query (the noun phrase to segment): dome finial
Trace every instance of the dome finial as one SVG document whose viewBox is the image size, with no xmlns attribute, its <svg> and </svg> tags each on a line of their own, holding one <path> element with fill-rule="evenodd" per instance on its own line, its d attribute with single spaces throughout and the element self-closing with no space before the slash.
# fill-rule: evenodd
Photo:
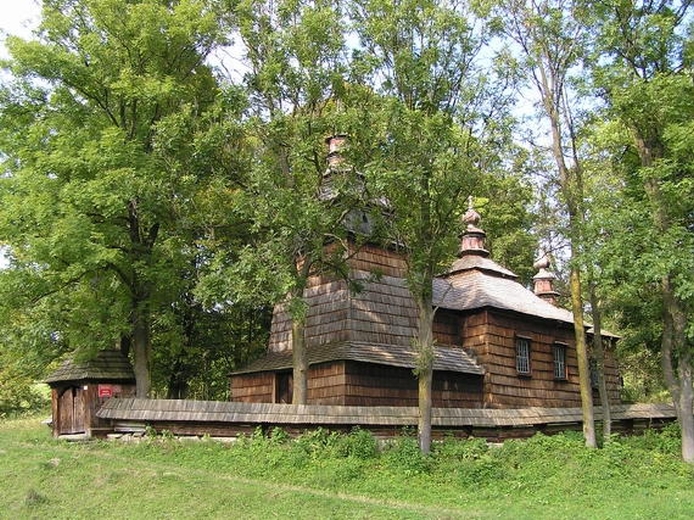
<svg viewBox="0 0 694 520">
<path fill-rule="evenodd" d="M 480 215 L 474 208 L 474 198 L 471 194 L 468 198 L 468 208 L 462 218 L 465 229 L 461 236 L 461 245 L 458 254 L 459 257 L 471 254 L 487 257 L 489 253 L 485 248 L 485 239 L 486 235 L 484 231 L 477 227 L 481 219 Z"/>
<path fill-rule="evenodd" d="M 533 278 L 534 288 L 534 293 L 539 297 L 553 305 L 557 305 L 559 294 L 554 288 L 554 281 L 556 277 L 549 269 L 551 263 L 549 255 L 546 251 L 540 248 L 538 257 L 532 266 L 539 271 Z"/>
<path fill-rule="evenodd" d="M 474 198 L 471 194 L 468 198 L 468 208 L 462 218 L 463 223 L 466 224 L 468 230 L 472 231 L 477 229 L 477 225 L 480 223 L 481 217 L 474 207 Z"/>
<path fill-rule="evenodd" d="M 548 269 L 550 265 L 550 260 L 548 255 L 541 247 L 538 252 L 539 253 L 537 258 L 533 264 L 533 268 L 537 270 Z"/>
</svg>

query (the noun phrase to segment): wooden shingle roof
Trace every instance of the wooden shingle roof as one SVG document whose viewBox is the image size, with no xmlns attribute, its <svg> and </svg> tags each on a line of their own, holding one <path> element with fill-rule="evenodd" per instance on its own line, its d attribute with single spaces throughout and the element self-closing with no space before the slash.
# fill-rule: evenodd
<svg viewBox="0 0 694 520">
<path fill-rule="evenodd" d="M 67 381 L 85 381 L 90 380 L 111 381 L 134 382 L 135 376 L 131 365 L 127 358 L 117 351 L 104 350 L 97 353 L 93 359 L 84 361 L 67 360 L 54 372 L 45 379 L 46 383 L 50 384 Z"/>
<path fill-rule="evenodd" d="M 531 316 L 573 324 L 573 316 L 571 312 L 553 305 L 540 298 L 513 279 L 504 276 L 491 274 L 486 270 L 472 268 L 444 277 L 435 279 L 433 284 L 434 296 L 434 305 L 447 309 L 463 311 L 488 307 L 516 312 Z M 483 259 L 490 264 L 494 262 L 488 259 Z"/>
<path fill-rule="evenodd" d="M 343 342 L 311 346 L 307 350 L 309 365 L 341 360 L 362 362 L 409 368 L 416 368 L 416 351 L 412 346 L 374 344 L 355 342 Z M 435 347 L 434 371 L 446 371 L 482 375 L 484 371 L 467 352 L 460 348 L 441 347 Z M 239 374 L 290 369 L 292 365 L 292 351 L 272 352 L 233 374 Z"/>
<path fill-rule="evenodd" d="M 305 405 L 179 400 L 163 400 L 125 398 L 107 400 L 97 413 L 98 417 L 110 420 L 152 422 L 159 421 L 174 422 L 263 424 L 311 426 L 322 425 L 332 426 L 343 424 L 369 426 L 409 426 L 417 424 L 418 411 L 416 407 Z M 517 427 L 533 425 L 579 423 L 582 419 L 581 408 L 549 408 L 532 407 L 519 409 L 432 408 L 432 426 L 444 427 L 476 426 L 481 427 Z M 669 419 L 676 416 L 672 404 L 636 404 L 611 407 L 612 420 L 647 419 Z M 596 406 L 595 412 L 597 420 L 602 417 L 601 408 Z"/>
<path fill-rule="evenodd" d="M 460 311 L 488 308 L 517 312 L 528 316 L 572 324 L 573 316 L 571 312 L 555 306 L 539 297 L 516 281 L 517 277 L 514 273 L 490 259 L 484 244 L 486 233 L 478 227 L 481 217 L 474 208 L 474 200 L 472 196 L 468 200 L 468 209 L 462 220 L 467 227 L 461 236 L 461 245 L 457 259 L 445 273 L 433 280 L 433 302 L 435 306 L 446 309 Z"/>
<path fill-rule="evenodd" d="M 487 257 L 481 255 L 471 254 L 465 254 L 456 260 L 449 269 L 443 276 L 450 276 L 463 271 L 474 269 L 478 270 L 506 278 L 514 279 L 518 278 L 516 274 Z"/>
</svg>

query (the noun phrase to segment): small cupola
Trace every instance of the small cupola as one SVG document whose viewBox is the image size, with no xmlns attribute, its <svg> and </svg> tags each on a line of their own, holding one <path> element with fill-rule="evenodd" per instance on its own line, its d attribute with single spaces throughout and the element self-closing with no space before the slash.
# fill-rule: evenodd
<svg viewBox="0 0 694 520">
<path fill-rule="evenodd" d="M 490 252 L 485 249 L 485 242 L 486 234 L 482 229 L 478 227 L 481 217 L 478 212 L 474 209 L 474 200 L 471 195 L 468 199 L 468 209 L 461 219 L 466 228 L 461 235 L 461 245 L 458 253 L 458 257 L 462 257 L 466 255 L 476 255 L 484 257 L 488 257 Z"/>
<path fill-rule="evenodd" d="M 337 198 L 339 189 L 339 181 L 335 178 L 346 171 L 342 151 L 347 142 L 347 136 L 343 134 L 334 134 L 324 139 L 328 149 L 327 162 L 327 167 L 323 175 L 319 190 L 319 199 L 323 201 L 332 201 Z"/>
<path fill-rule="evenodd" d="M 339 169 L 343 162 L 344 158 L 341 153 L 347 142 L 347 136 L 344 134 L 334 134 L 325 139 L 328 149 L 328 153 L 327 160 L 329 169 Z"/>
<path fill-rule="evenodd" d="M 556 277 L 549 269 L 550 265 L 550 260 L 548 254 L 544 252 L 541 252 L 538 258 L 532 266 L 539 271 L 533 278 L 534 288 L 534 294 L 551 304 L 556 306 L 559 294 L 554 288 L 553 284 Z"/>
</svg>

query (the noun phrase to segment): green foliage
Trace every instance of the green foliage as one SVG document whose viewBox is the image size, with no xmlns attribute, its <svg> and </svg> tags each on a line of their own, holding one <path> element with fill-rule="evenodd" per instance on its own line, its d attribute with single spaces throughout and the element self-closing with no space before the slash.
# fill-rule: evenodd
<svg viewBox="0 0 694 520">
<path fill-rule="evenodd" d="M 388 200 L 395 217 L 388 235 L 405 246 L 409 259 L 409 278 L 415 300 L 425 301 L 432 276 L 446 267 L 456 250 L 460 216 L 466 208 L 466 199 L 471 194 L 484 195 L 481 180 L 484 175 L 493 176 L 500 164 L 499 150 L 492 143 L 505 142 L 509 126 L 492 128 L 481 123 L 483 111 L 487 108 L 501 119 L 506 105 L 498 99 L 500 93 L 491 88 L 494 71 L 477 69 L 474 61 L 485 42 L 487 26 L 461 3 L 407 2 L 395 4 L 377 1 L 357 1 L 352 4 L 351 17 L 360 38 L 360 47 L 355 51 L 354 68 L 362 72 L 357 80 L 373 92 L 368 111 L 360 104 L 349 132 L 355 136 L 351 159 L 366 176 L 371 190 Z"/>
<path fill-rule="evenodd" d="M 0 370 L 0 418 L 10 417 L 28 414 L 36 414 L 37 412 L 46 410 L 50 408 L 50 395 L 38 388 L 31 379 L 24 376 L 14 367 L 5 365 Z"/>
<path fill-rule="evenodd" d="M 296 439 L 295 444 L 296 449 L 305 453 L 313 458 L 319 458 L 330 452 L 334 451 L 337 440 L 338 434 L 320 427 L 316 429 L 308 431 Z"/>
<path fill-rule="evenodd" d="M 424 384 L 420 386 L 421 420 L 419 427 L 422 449 L 428 452 L 430 441 L 430 387 L 433 356 L 429 356 L 432 344 L 432 279 L 449 266 L 457 250 L 461 216 L 467 207 L 468 196 L 483 194 L 482 177 L 496 173 L 502 162 L 499 143 L 508 141 L 509 125 L 486 125 L 496 117 L 507 122 L 502 89 L 494 88 L 495 71 L 477 68 L 477 60 L 483 52 L 490 29 L 464 2 L 354 0 L 349 5 L 350 22 L 360 41 L 352 56 L 352 80 L 361 87 L 352 91 L 357 101 L 356 105 L 345 104 L 347 130 L 353 142 L 348 155 L 350 163 L 365 176 L 367 188 L 387 206 L 385 241 L 401 246 L 407 262 L 407 281 L 418 310 L 419 332 L 415 340 L 419 353 L 417 376 Z M 346 101 L 354 101 L 347 92 Z"/>
<path fill-rule="evenodd" d="M 429 473 L 431 469 L 431 457 L 421 451 L 416 437 L 408 436 L 401 436 L 394 439 L 388 443 L 383 455 L 383 458 L 385 466 L 395 472 L 404 474 L 409 477 L 417 475 Z"/>
<path fill-rule="evenodd" d="M 162 516 L 173 515 L 179 518 L 225 515 L 232 509 L 247 517 L 286 516 L 288 506 L 296 518 L 362 515 L 371 518 L 432 518 L 469 516 L 554 518 L 563 517 L 618 518 L 638 516 L 684 518 L 694 505 L 692 468 L 680 461 L 677 427 L 633 437 L 614 436 L 601 450 L 586 450 L 579 432 L 536 437 L 491 445 L 480 439 L 448 439 L 434 444 L 431 457 L 423 458 L 412 435 L 394 439 L 382 450 L 363 458 L 339 452 L 343 442 L 372 444 L 368 432 L 358 430 L 345 435 L 319 430 L 291 440 L 280 429 L 263 434 L 260 430 L 231 444 L 207 440 L 190 442 L 158 436 L 155 442 L 125 443 L 110 442 L 64 443 L 51 440 L 49 431 L 35 421 L 0 421 L 3 463 L 0 467 L 0 508 L 15 517 L 44 516 L 49 512 L 56 518 L 85 517 L 100 509 L 107 519 L 117 514 Z M 73 500 L 75 485 L 91 489 L 78 501 Z M 142 486 L 142 478 L 147 478 L 148 486 Z M 190 502 L 191 492 L 199 499 Z"/>
<path fill-rule="evenodd" d="M 504 478 L 503 467 L 499 462 L 495 452 L 499 448 L 491 446 L 483 439 L 470 438 L 464 441 L 453 438 L 448 438 L 439 444 L 434 445 L 433 455 L 438 474 L 439 473 L 457 485 L 476 487 L 480 488 L 491 485 L 496 485 Z"/>
<path fill-rule="evenodd" d="M 628 353 L 627 362 L 651 359 L 657 352 L 660 366 L 669 367 L 649 380 L 641 369 L 627 379 L 636 380 L 629 387 L 633 396 L 640 399 L 647 391 L 657 398 L 663 386 L 667 387 L 676 405 L 680 406 L 679 396 L 691 393 L 691 380 L 677 376 L 691 370 L 693 290 L 694 285 L 692 253 L 694 246 L 691 138 L 691 121 L 694 114 L 693 91 L 689 72 L 691 65 L 691 7 L 688 2 L 666 1 L 657 3 L 621 2 L 609 10 L 598 4 L 587 20 L 593 32 L 592 86 L 602 99 L 604 107 L 592 133 L 592 144 L 598 167 L 620 181 L 612 183 L 605 202 L 596 206 L 596 223 L 605 246 L 599 260 L 609 286 L 613 315 L 626 333 L 622 348 Z M 694 451 L 694 425 L 689 421 L 683 431 L 683 453 Z M 688 410 L 690 403 L 681 402 L 683 409 Z"/>
<path fill-rule="evenodd" d="M 346 435 L 340 436 L 337 448 L 338 455 L 363 460 L 373 459 L 377 456 L 378 448 L 377 440 L 370 431 L 361 429 L 357 427 Z"/>
<path fill-rule="evenodd" d="M 205 264 L 204 237 L 218 223 L 198 213 L 211 189 L 231 180 L 225 168 L 213 166 L 226 150 L 234 153 L 234 123 L 220 123 L 220 113 L 234 114 L 229 104 L 238 102 L 231 88 L 223 96 L 206 58 L 215 46 L 225 41 L 223 21 L 215 10 L 218 4 L 193 0 L 170 3 L 153 0 L 51 0 L 44 2 L 43 18 L 36 40 L 7 39 L 11 56 L 0 92 L 0 150 L 2 154 L 0 237 L 11 265 L 1 276 L 3 319 L 0 326 L 15 351 L 43 351 L 49 361 L 66 350 L 87 353 L 119 344 L 133 347 L 138 390 L 148 393 L 152 345 L 178 350 L 173 335 L 190 350 L 195 339 L 186 334 L 168 314 L 189 295 L 197 282 L 197 267 Z M 60 341 L 60 351 L 50 343 L 56 336 Z M 236 166 L 242 161 L 237 157 L 224 166 Z"/>
</svg>

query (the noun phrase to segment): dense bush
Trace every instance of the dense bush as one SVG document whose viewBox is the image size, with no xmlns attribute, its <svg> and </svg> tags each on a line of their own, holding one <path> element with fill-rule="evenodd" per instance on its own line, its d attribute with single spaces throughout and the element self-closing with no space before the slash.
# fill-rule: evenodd
<svg viewBox="0 0 694 520">
<path fill-rule="evenodd" d="M 483 439 L 447 439 L 433 444 L 431 455 L 422 455 L 416 438 L 411 432 L 383 441 L 381 446 L 369 431 L 357 428 L 345 434 L 318 428 L 293 439 L 280 427 L 264 432 L 260 429 L 232 444 L 204 442 L 196 446 L 163 436 L 140 447 L 147 458 L 164 449 L 184 463 L 206 468 L 228 468 L 247 477 L 335 490 L 346 488 L 406 497 L 413 486 L 421 486 L 425 493 L 467 493 L 473 491 L 487 497 L 522 494 L 529 501 L 552 503 L 561 497 L 586 500 L 593 494 L 606 492 L 603 488 L 611 482 L 618 484 L 622 492 L 649 493 L 668 487 L 688 489 L 694 486 L 694 469 L 680 461 L 679 433 L 675 424 L 661 432 L 648 431 L 642 436 L 625 437 L 615 436 L 600 449 L 588 450 L 580 433 L 572 432 L 550 436 L 538 434 L 529 439 L 507 441 L 502 444 L 489 444 Z"/>
<path fill-rule="evenodd" d="M 50 399 L 49 395 L 45 389 L 25 378 L 10 374 L 5 371 L 0 370 L 0 418 L 31 414 L 44 410 L 50 407 Z"/>
</svg>

